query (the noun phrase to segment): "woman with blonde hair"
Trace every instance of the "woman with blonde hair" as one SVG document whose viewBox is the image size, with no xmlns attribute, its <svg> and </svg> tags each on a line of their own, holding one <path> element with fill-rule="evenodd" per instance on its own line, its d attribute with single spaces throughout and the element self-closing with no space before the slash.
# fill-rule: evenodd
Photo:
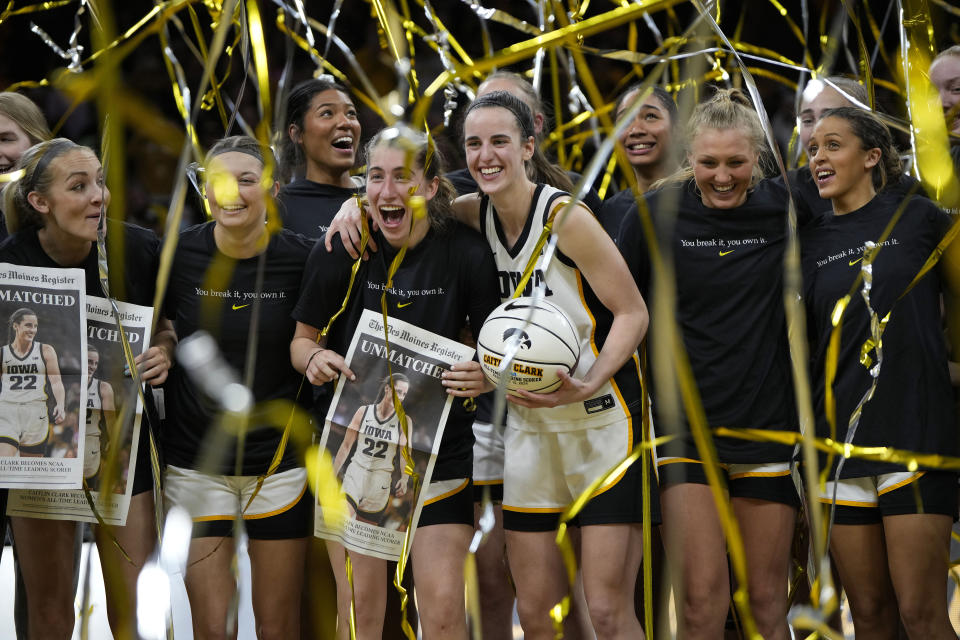
<svg viewBox="0 0 960 640">
<path fill-rule="evenodd" d="M 114 220 L 103 220 L 111 199 L 99 160 L 92 150 L 62 137 L 35 145 L 24 152 L 16 166 L 24 175 L 4 189 L 4 206 L 13 234 L 0 247 L 0 262 L 48 268 L 80 268 L 85 271 L 87 296 L 103 297 L 97 253 L 98 228 L 104 224 L 110 233 L 122 234 L 125 250 L 122 262 L 114 252 L 107 255 L 111 295 L 135 304 L 152 306 L 160 242 L 150 231 Z M 43 630 L 51 637 L 70 637 L 74 624 L 72 581 L 64 579 L 73 569 L 76 522 L 19 517 L 11 518 L 18 559 L 27 593 L 28 623 L 31 635 Z M 105 573 L 108 613 L 114 635 L 121 638 L 135 637 L 136 576 L 154 546 L 153 487 L 146 431 L 143 427 L 126 525 L 110 529 L 129 559 L 122 554 L 108 534 L 97 527 L 99 550 Z M 151 346 L 136 359 L 141 380 L 155 386 L 164 382 L 170 367 L 175 338 L 168 322 L 160 318 Z"/>
<path fill-rule="evenodd" d="M 654 241 L 672 258 L 676 292 L 675 315 L 709 428 L 797 430 L 782 292 L 782 269 L 786 231 L 786 191 L 782 186 L 763 178 L 763 163 L 768 151 L 759 117 L 746 97 L 739 90 L 719 90 L 713 98 L 697 106 L 687 126 L 688 144 L 684 168 L 645 196 L 655 230 Z M 657 379 L 654 367 L 654 424 L 658 436 L 672 434 L 676 438 L 657 448 L 663 517 L 663 538 L 680 592 L 680 633 L 687 638 L 721 638 L 729 604 L 730 585 L 725 536 L 700 455 L 684 415 L 675 418 L 664 408 L 665 391 L 674 381 Z M 763 637 L 784 640 L 790 636 L 786 620 L 790 548 L 799 499 L 791 478 L 791 447 L 736 438 L 712 438 L 747 554 L 749 602 Z M 651 287 L 651 265 L 638 214 L 626 215 L 617 240 L 643 292 Z M 654 309 L 666 302 L 665 294 L 653 287 L 651 298 Z M 653 322 L 651 344 L 656 344 L 659 327 Z"/>
<path fill-rule="evenodd" d="M 0 173 L 8 173 L 14 168 L 24 151 L 34 145 L 50 139 L 52 135 L 44 117 L 38 106 L 25 96 L 12 92 L 0 92 Z M 7 236 L 6 224 L 2 215 L 0 215 L 0 241 Z"/>
</svg>

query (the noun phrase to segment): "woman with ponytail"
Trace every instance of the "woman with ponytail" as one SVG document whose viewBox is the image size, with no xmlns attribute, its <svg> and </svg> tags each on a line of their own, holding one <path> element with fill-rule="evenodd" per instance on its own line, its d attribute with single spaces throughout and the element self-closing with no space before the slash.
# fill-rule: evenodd
<svg viewBox="0 0 960 640">
<path fill-rule="evenodd" d="M 146 306 L 152 306 L 159 253 L 159 241 L 152 232 L 105 216 L 111 196 L 104 182 L 102 168 L 93 150 L 61 137 L 30 147 L 20 158 L 16 168 L 24 170 L 23 177 L 4 188 L 3 205 L 12 235 L 0 247 L 0 262 L 48 268 L 79 268 L 85 271 L 87 296 L 106 297 L 101 285 L 97 251 L 98 229 L 103 223 L 109 235 L 122 235 L 124 254 L 107 253 L 110 295 L 123 301 Z M 73 582 L 63 577 L 73 570 L 76 522 L 19 517 L 10 518 L 27 595 L 30 637 L 43 631 L 48 638 L 69 638 L 74 628 Z M 138 456 L 126 526 L 111 528 L 109 533 L 95 526 L 100 557 L 105 573 L 108 614 L 112 630 L 116 638 L 135 638 L 136 581 L 139 570 L 153 549 L 155 538 L 153 482 L 149 457 L 148 430 L 144 425 L 138 445 Z M 163 383 L 171 366 L 175 339 L 170 323 L 160 317 L 150 348 L 135 359 L 141 379 L 152 386 Z"/>
<path fill-rule="evenodd" d="M 695 444 L 686 415 L 668 410 L 674 379 L 659 379 L 656 372 L 673 368 L 658 365 L 656 345 L 665 343 L 667 332 L 655 319 L 675 317 L 709 428 L 797 430 L 782 289 L 783 260 L 787 226 L 785 188 L 763 178 L 763 164 L 768 151 L 759 117 L 745 96 L 738 90 L 721 90 L 711 99 L 697 106 L 689 123 L 685 164 L 675 175 L 658 183 L 645 199 L 655 230 L 653 238 L 646 238 L 636 211 L 625 215 L 617 240 L 643 293 L 649 291 L 653 309 L 651 335 L 656 435 L 674 437 L 657 450 L 663 519 L 663 538 L 674 573 L 673 583 L 680 586 L 680 634 L 687 638 L 721 638 L 729 606 L 729 571 L 725 535 L 706 475 L 701 451 Z M 791 476 L 793 448 L 767 442 L 715 436 L 711 439 L 745 545 L 751 609 L 763 638 L 785 640 L 790 637 L 786 617 L 790 548 L 799 500 Z M 675 309 L 657 311 L 672 298 L 652 284 L 648 241 L 658 244 L 675 276 Z"/>
<path fill-rule="evenodd" d="M 945 301 L 952 345 L 960 344 L 956 329 L 955 301 L 960 289 L 958 243 L 947 245 L 937 267 L 917 280 L 923 266 L 941 243 L 952 219 L 928 199 L 916 195 L 905 202 L 898 188 L 902 170 L 889 130 L 871 111 L 844 107 L 825 110 L 812 131 L 806 150 L 811 174 L 831 212 L 803 230 L 800 237 L 811 350 L 817 436 L 864 447 L 883 447 L 916 455 L 956 456 L 960 453 L 941 317 L 941 299 Z M 896 460 L 884 462 L 854 457 L 841 461 L 835 457 L 821 502 L 829 506 L 833 522 L 829 546 L 849 600 L 857 637 L 895 639 L 901 621 L 910 638 L 955 638 L 947 613 L 947 596 L 943 575 L 947 573 L 952 522 L 957 519 L 957 473 Z M 839 301 L 851 293 L 842 316 L 838 356 L 830 355 Z M 882 331 L 882 340 L 873 345 L 875 320 Z M 832 403 L 827 395 L 826 380 L 831 379 Z M 828 367 L 836 366 L 835 373 L 828 379 Z"/>
</svg>

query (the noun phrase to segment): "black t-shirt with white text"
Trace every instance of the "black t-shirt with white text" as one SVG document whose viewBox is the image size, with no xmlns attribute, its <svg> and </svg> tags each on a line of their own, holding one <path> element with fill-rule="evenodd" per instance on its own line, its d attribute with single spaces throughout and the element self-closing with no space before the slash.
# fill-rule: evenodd
<svg viewBox="0 0 960 640">
<path fill-rule="evenodd" d="M 153 232 L 144 228 L 111 219 L 106 240 L 110 296 L 122 301 L 145 306 L 152 306 L 159 258 L 160 242 Z M 56 262 L 42 249 L 35 227 L 30 227 L 13 234 L 0 245 L 0 261 L 18 265 L 51 268 L 66 268 Z M 93 244 L 89 253 L 79 268 L 84 270 L 87 296 L 106 297 L 101 285 L 97 260 L 97 246 Z M 121 234 L 115 243 L 114 238 L 117 231 Z"/>
<path fill-rule="evenodd" d="M 676 288 L 676 318 L 709 427 L 797 430 L 797 424 L 783 300 L 782 279 L 787 219 L 786 190 L 780 185 L 765 179 L 749 192 L 745 203 L 732 209 L 712 209 L 703 205 L 692 180 L 669 184 L 645 195 L 663 254 L 672 257 Z M 662 298 L 652 289 L 651 264 L 646 240 L 635 208 L 625 215 L 616 240 L 652 312 L 648 346 L 663 335 L 656 322 L 656 307 Z M 792 448 L 782 445 L 732 438 L 714 438 L 721 463 L 758 463 L 790 460 Z M 679 438 L 658 448 L 658 455 L 699 459 L 685 418 L 679 426 Z M 659 436 L 671 433 L 670 425 L 665 424 L 655 398 L 653 408 L 661 420 L 653 420 Z M 657 384 L 655 367 L 653 383 Z"/>
<path fill-rule="evenodd" d="M 417 246 L 407 251 L 393 279 L 393 288 L 387 292 L 388 317 L 396 318 L 455 341 L 468 321 L 475 338 L 486 317 L 500 303 L 497 273 L 492 253 L 480 234 L 458 223 L 450 222 L 444 229 L 429 231 Z M 305 273 L 301 297 L 294 311 L 294 319 L 322 330 L 340 308 L 346 295 L 353 262 L 338 240 L 334 252 L 328 253 L 320 241 L 311 254 Z M 376 231 L 375 238 L 380 249 L 360 266 L 346 309 L 333 325 L 327 337 L 327 347 L 341 355 L 346 354 L 363 310 L 381 311 L 381 297 L 390 265 L 397 253 L 380 233 Z M 439 454 L 433 473 L 434 481 L 472 476 L 473 414 L 467 411 L 463 398 L 454 398 L 440 445 Z M 416 406 L 405 406 L 412 419 L 416 419 Z"/>
<path fill-rule="evenodd" d="M 927 198 L 913 197 L 872 262 L 871 305 L 881 319 L 890 313 L 882 339 L 882 360 L 873 397 L 864 407 L 852 444 L 860 446 L 887 446 L 906 450 L 954 456 L 959 453 L 946 351 L 941 327 L 940 276 L 936 269 L 929 271 L 905 297 L 899 299 L 946 232 L 951 219 Z M 832 325 L 831 318 L 837 301 L 849 293 L 863 265 L 865 242 L 878 242 L 900 204 L 900 195 L 882 192 L 860 209 L 840 216 L 828 215 L 801 233 L 801 248 L 812 362 L 818 437 L 833 437 L 825 413 L 825 369 Z M 850 415 L 872 383 L 869 370 L 861 363 L 862 347 L 870 337 L 870 316 L 862 295 L 862 283 L 854 289 L 842 319 L 841 342 L 833 386 L 836 402 L 836 439 L 843 442 L 847 434 Z M 842 477 L 860 477 L 905 470 L 901 465 L 850 458 L 843 464 Z M 879 363 L 875 349 L 867 350 L 871 367 Z"/>
<path fill-rule="evenodd" d="M 313 239 L 323 236 L 343 202 L 360 190 L 315 182 L 303 178 L 299 178 L 282 187 L 278 195 L 279 212 L 284 228 Z"/>
<path fill-rule="evenodd" d="M 305 263 L 314 242 L 284 229 L 272 236 L 264 254 L 241 260 L 229 258 L 218 250 L 213 236 L 215 223 L 209 222 L 191 227 L 181 232 L 171 271 L 164 313 L 173 320 L 180 341 L 202 329 L 214 337 L 225 359 L 242 381 L 246 378 L 247 359 L 252 340 L 251 325 L 257 313 L 256 347 L 251 388 L 256 404 L 251 416 L 243 453 L 241 475 L 259 475 L 266 471 L 280 442 L 284 424 L 271 423 L 267 413 L 269 401 L 295 401 L 302 377 L 290 364 L 289 349 L 295 326 L 291 313 L 297 300 Z M 211 400 L 205 397 L 181 365 L 171 370 L 168 386 L 167 423 L 163 440 L 168 464 L 196 469 L 204 443 L 219 413 Z M 231 437 L 219 455 L 217 468 L 203 470 L 216 474 L 233 475 L 237 440 Z M 297 466 L 296 452 L 288 445 L 279 471 Z M 256 287 L 257 271 L 263 263 L 263 283 L 258 294 Z M 289 408 L 272 415 L 289 415 Z"/>
</svg>

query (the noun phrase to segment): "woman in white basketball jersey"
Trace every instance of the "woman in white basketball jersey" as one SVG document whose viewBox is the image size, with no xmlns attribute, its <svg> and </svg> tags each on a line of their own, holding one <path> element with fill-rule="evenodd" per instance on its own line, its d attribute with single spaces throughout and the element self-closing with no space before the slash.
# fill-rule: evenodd
<svg viewBox="0 0 960 640">
<path fill-rule="evenodd" d="M 9 322 L 9 344 L 2 347 L 2 381 L 0 385 L 0 456 L 43 457 L 50 431 L 50 417 L 57 425 L 63 421 L 65 392 L 61 379 L 57 355 L 53 347 L 35 340 L 39 328 L 37 314 L 29 308 L 19 308 L 11 316 Z M 48 417 L 46 385 L 48 381 L 56 405 Z"/>
<path fill-rule="evenodd" d="M 410 477 L 403 473 L 391 489 L 391 480 L 398 462 L 398 454 L 406 441 L 394 403 L 391 388 L 391 378 L 398 399 L 403 402 L 409 388 L 409 380 L 402 374 L 393 374 L 382 382 L 377 400 L 372 404 L 361 406 L 355 414 L 345 434 L 334 460 L 334 470 L 339 478 L 348 456 L 359 435 L 363 437 L 350 463 L 342 475 L 343 487 L 352 516 L 378 524 L 376 516 L 385 509 L 391 494 L 399 498 L 406 494 Z M 413 427 L 413 421 L 408 417 L 407 426 L 410 431 Z"/>
<path fill-rule="evenodd" d="M 563 308 L 573 320 L 581 337 L 581 362 L 571 375 L 561 370 L 562 386 L 550 394 L 519 392 L 511 397 L 506 424 L 503 507 L 509 562 L 517 590 L 518 610 L 526 638 L 553 638 L 554 631 L 547 612 L 568 592 L 564 566 L 553 539 L 560 513 L 595 480 L 627 455 L 639 437 L 640 379 L 635 353 L 648 323 L 646 306 L 615 246 L 588 209 L 576 204 L 554 221 L 558 251 L 549 267 L 535 251 L 540 233 L 571 196 L 552 187 L 530 181 L 524 167 L 533 155 L 535 142 L 533 116 L 523 101 L 503 91 L 479 97 L 468 109 L 463 127 L 468 168 L 482 193 L 460 197 L 456 203 L 458 218 L 483 232 L 494 253 L 501 281 L 514 282 L 532 261 L 536 266 L 521 295 L 534 294 L 534 283 L 542 282 L 545 298 Z M 641 557 L 641 524 L 640 465 L 635 465 L 597 490 L 578 517 L 582 530 L 581 558 L 585 591 L 590 617 L 599 638 L 640 638 L 643 632 L 634 612 L 634 584 Z M 504 300 L 515 292 L 500 290 Z"/>
<path fill-rule="evenodd" d="M 534 119 L 529 107 L 512 94 L 499 91 L 478 97 L 467 110 L 464 132 L 468 169 L 482 192 L 459 197 L 453 207 L 458 220 L 482 232 L 495 255 L 500 283 L 518 282 L 529 261 L 538 262 L 522 294 L 532 295 L 534 282 L 546 283 L 542 293 L 572 316 L 581 338 L 581 359 L 572 376 L 561 370 L 562 386 L 550 394 L 536 394 L 520 391 L 510 397 L 505 436 L 503 511 L 509 562 L 517 592 L 518 610 L 526 638 L 554 638 L 554 631 L 548 612 L 569 592 L 565 568 L 553 538 L 561 512 L 595 480 L 623 459 L 638 441 L 642 392 L 636 349 L 645 334 L 648 318 L 645 304 L 617 248 L 587 208 L 574 204 L 554 226 L 559 248 L 550 267 L 545 270 L 533 248 L 552 213 L 562 209 L 570 194 L 529 180 L 525 169 L 535 150 Z M 598 638 L 642 638 L 642 629 L 634 612 L 634 585 L 641 558 L 641 467 L 634 465 L 596 491 L 573 523 L 582 527 L 581 562 L 588 609 Z M 347 202 L 332 224 L 330 233 L 347 232 L 358 224 L 360 214 Z M 652 524 L 659 523 L 659 499 L 654 495 Z M 501 285 L 501 299 L 508 299 L 514 292 Z"/>
</svg>

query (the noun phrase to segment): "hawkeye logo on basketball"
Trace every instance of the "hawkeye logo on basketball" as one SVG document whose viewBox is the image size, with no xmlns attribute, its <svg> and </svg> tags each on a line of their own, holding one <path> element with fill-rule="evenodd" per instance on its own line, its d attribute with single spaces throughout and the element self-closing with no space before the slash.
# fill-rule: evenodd
<svg viewBox="0 0 960 640">
<path fill-rule="evenodd" d="M 522 279 L 523 273 L 518 271 L 498 271 L 500 286 L 500 295 L 502 299 L 511 297 Z M 545 289 L 545 296 L 553 296 L 552 290 L 546 285 L 543 270 L 538 268 L 534 271 L 533 275 L 527 282 L 521 295 L 526 296 L 532 295 L 533 287 L 539 287 L 543 282 Z"/>
</svg>

